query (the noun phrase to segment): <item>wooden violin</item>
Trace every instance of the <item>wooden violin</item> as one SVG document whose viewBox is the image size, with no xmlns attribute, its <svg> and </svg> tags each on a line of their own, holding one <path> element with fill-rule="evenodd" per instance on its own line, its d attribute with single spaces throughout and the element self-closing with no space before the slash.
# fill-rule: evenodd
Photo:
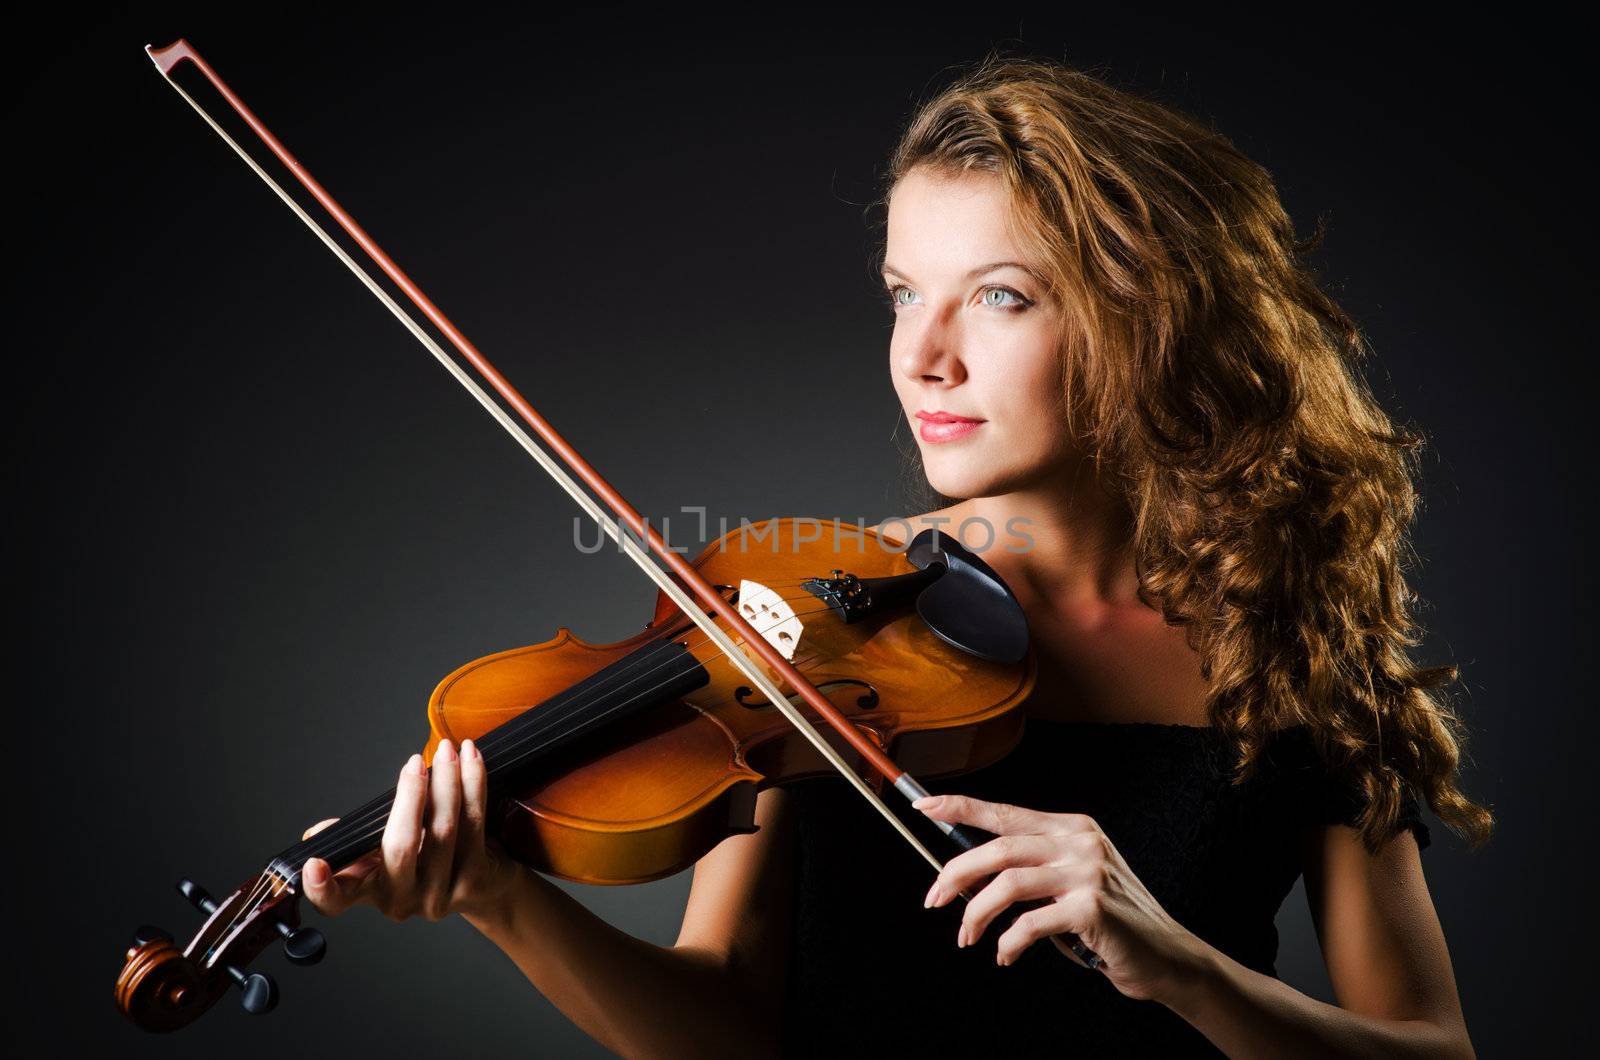
<svg viewBox="0 0 1600 1060">
<path fill-rule="evenodd" d="M 489 829 L 510 856 L 536 870 L 590 885 L 646 882 L 684 870 L 729 835 L 754 831 L 756 793 L 765 788 L 832 771 L 829 763 L 663 595 L 646 630 L 617 644 L 589 645 L 562 628 L 552 640 L 475 659 L 443 678 L 428 702 L 427 762 L 439 740 L 472 738 L 484 757 L 491 803 Z M 923 776 L 952 775 L 991 764 L 1019 740 L 1035 675 L 1024 614 L 1002 582 L 982 560 L 935 530 L 924 531 L 904 551 L 869 532 L 843 527 L 861 551 L 829 532 L 796 550 L 773 551 L 767 542 L 798 537 L 815 522 L 784 519 L 742 527 L 709 546 L 693 565 L 878 747 Z M 280 937 L 292 962 L 315 963 L 325 948 L 320 932 L 298 925 L 299 871 L 309 857 L 325 858 L 335 870 L 378 847 L 395 794 L 392 788 L 271 858 L 262 871 L 219 902 L 188 881 L 179 887 L 208 917 L 186 947 L 150 927 L 138 932 L 116 986 L 118 1007 L 146 1030 L 171 1030 L 189 1022 L 238 984 L 248 1011 L 266 1011 L 277 1001 L 271 978 L 242 969 Z M 836 734 L 832 742 L 856 772 L 865 764 Z"/>
<path fill-rule="evenodd" d="M 557 433 L 263 125 L 187 42 L 145 51 L 168 82 L 659 589 L 654 618 L 642 633 L 612 645 L 588 645 L 563 628 L 552 641 L 478 658 L 445 677 L 429 700 L 425 763 L 440 740 L 472 738 L 484 757 L 492 806 L 488 829 L 513 857 L 537 870 L 582 883 L 623 884 L 657 879 L 685 869 L 728 835 L 753 831 L 756 794 L 764 788 L 825 772 L 837 772 L 937 871 L 943 864 L 882 801 L 889 788 L 909 802 L 928 794 L 916 775 L 951 775 L 989 765 L 1019 741 L 1035 672 L 1024 613 L 997 573 L 952 538 L 925 530 L 902 549 L 873 531 L 812 519 L 745 523 L 688 562 Z M 313 856 L 338 869 L 378 846 L 394 797 L 393 788 L 269 859 L 263 869 L 220 901 L 186 879 L 178 888 L 207 918 L 186 945 L 148 926 L 137 931 L 115 985 L 116 1005 L 141 1028 L 166 1032 L 190 1023 L 236 986 L 249 1013 L 270 1011 L 278 999 L 272 978 L 245 969 L 280 938 L 292 963 L 314 964 L 326 950 L 322 934 L 299 920 L 300 869 Z M 498 402 L 173 79 L 173 71 L 185 61 L 193 65 L 305 189 L 499 397 Z M 975 829 L 934 821 L 963 850 L 989 838 Z M 1100 960 L 1073 935 L 1052 938 L 1093 968 Z"/>
</svg>

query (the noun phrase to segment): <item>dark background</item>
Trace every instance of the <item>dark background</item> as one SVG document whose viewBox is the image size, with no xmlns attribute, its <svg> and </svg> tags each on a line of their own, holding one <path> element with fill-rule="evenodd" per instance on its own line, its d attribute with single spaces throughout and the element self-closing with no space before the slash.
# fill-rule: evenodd
<svg viewBox="0 0 1600 1060">
<path fill-rule="evenodd" d="M 259 7 L 248 20 L 152 6 L 15 28 L 4 123 L 12 178 L 8 477 L 13 674 L 9 813 L 14 1032 L 101 1055 L 334 1055 L 348 1050 L 599 1055 L 464 921 L 390 923 L 366 907 L 329 924 L 330 958 L 311 971 L 266 958 L 285 995 L 274 1016 L 247 1019 L 231 1001 L 176 1038 L 150 1038 L 121 1023 L 110 997 L 127 932 L 148 920 L 187 938 L 199 919 L 170 888 L 180 874 L 227 891 L 310 824 L 380 791 L 427 733 L 422 708 L 437 679 L 464 661 L 571 629 L 597 643 L 637 631 L 654 593 L 620 556 L 574 552 L 572 507 L 164 84 L 141 50 L 184 35 L 534 403 L 646 514 L 704 504 L 714 516 L 812 514 L 876 520 L 904 511 L 885 353 L 890 320 L 866 269 L 878 172 L 912 106 L 991 46 L 1065 59 L 1211 120 L 1272 171 L 1298 228 L 1332 224 L 1317 264 L 1378 350 L 1369 377 L 1390 410 L 1429 435 L 1413 582 L 1426 602 L 1424 658 L 1465 667 L 1460 706 L 1473 735 L 1465 788 L 1499 815 L 1498 836 L 1477 854 L 1437 823 L 1424 862 L 1480 1053 L 1579 1051 L 1588 1039 L 1587 894 L 1575 895 L 1567 853 L 1587 840 L 1591 702 L 1577 672 L 1590 659 L 1587 567 L 1578 536 L 1588 488 L 1587 397 L 1571 374 L 1590 358 L 1588 261 L 1587 87 L 1557 28 L 1457 30 L 1328 12 L 1306 25 L 1125 14 L 953 13 L 889 6 L 807 15 L 670 18 L 599 6 L 580 15 L 412 17 Z M 689 873 L 645 887 L 571 890 L 618 926 L 663 944 L 675 938 Z M 1331 997 L 1299 888 L 1281 911 L 1281 975 L 1300 990 Z"/>
</svg>

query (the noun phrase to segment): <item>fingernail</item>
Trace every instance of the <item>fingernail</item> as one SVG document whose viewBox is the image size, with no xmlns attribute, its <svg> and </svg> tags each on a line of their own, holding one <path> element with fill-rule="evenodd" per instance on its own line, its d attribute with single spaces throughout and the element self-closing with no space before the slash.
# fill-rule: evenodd
<svg viewBox="0 0 1600 1060">
<path fill-rule="evenodd" d="M 1011 962 L 1006 957 L 997 954 L 996 963 L 1000 966 L 1007 966 Z"/>
<path fill-rule="evenodd" d="M 913 808 L 922 809 L 928 809 L 938 804 L 939 796 L 931 795 L 927 795 L 918 798 L 911 804 Z"/>
<path fill-rule="evenodd" d="M 324 863 L 319 859 L 314 858 L 307 860 L 302 869 L 302 876 L 307 882 L 320 886 L 324 881 Z"/>
<path fill-rule="evenodd" d="M 450 762 L 455 761 L 457 756 L 451 741 L 443 739 L 436 749 L 435 758 L 435 762 Z"/>
<path fill-rule="evenodd" d="M 968 929 L 964 924 L 958 932 L 958 947 L 965 948 L 968 944 Z"/>
<path fill-rule="evenodd" d="M 423 771 L 423 756 L 419 753 L 414 753 L 407 762 L 406 771 L 413 774 L 421 774 Z"/>
<path fill-rule="evenodd" d="M 935 884 L 928 893 L 925 900 L 925 908 L 930 908 L 939 903 L 942 899 L 942 890 L 938 884 Z"/>
<path fill-rule="evenodd" d="M 460 751 L 463 758 L 469 758 L 476 759 L 479 753 L 474 742 L 470 738 L 463 740 L 460 746 Z"/>
</svg>

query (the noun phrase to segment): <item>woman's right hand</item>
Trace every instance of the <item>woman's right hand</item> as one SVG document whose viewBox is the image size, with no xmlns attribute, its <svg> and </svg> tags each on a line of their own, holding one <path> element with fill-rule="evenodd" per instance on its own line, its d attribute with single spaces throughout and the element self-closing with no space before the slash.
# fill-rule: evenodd
<svg viewBox="0 0 1600 1060">
<path fill-rule="evenodd" d="M 309 858 L 301 870 L 304 895 L 318 911 L 334 917 L 357 903 L 371 904 L 396 922 L 417 915 L 436 922 L 457 911 L 469 916 L 492 916 L 503 906 L 522 868 L 485 836 L 487 781 L 483 758 L 471 740 L 462 740 L 459 755 L 449 740 L 439 742 L 430 773 L 424 771 L 421 754 L 413 755 L 399 774 L 393 806 L 379 847 L 333 874 L 324 858 Z M 329 818 L 305 831 L 306 839 L 337 821 Z"/>
</svg>

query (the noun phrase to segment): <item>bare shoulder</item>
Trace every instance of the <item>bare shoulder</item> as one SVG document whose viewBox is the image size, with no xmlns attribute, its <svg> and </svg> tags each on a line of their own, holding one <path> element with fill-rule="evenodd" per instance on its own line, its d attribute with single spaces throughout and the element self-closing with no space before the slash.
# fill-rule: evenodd
<svg viewBox="0 0 1600 1060">
<path fill-rule="evenodd" d="M 1305 839 L 1305 882 L 1307 898 L 1334 990 L 1341 1006 L 1364 1014 L 1393 1019 L 1422 1019 L 1458 1028 L 1464 1037 L 1465 1026 L 1447 944 L 1424 876 L 1418 845 L 1409 829 L 1396 834 L 1376 853 L 1368 852 L 1356 829 L 1344 824 L 1308 828 Z"/>
</svg>

